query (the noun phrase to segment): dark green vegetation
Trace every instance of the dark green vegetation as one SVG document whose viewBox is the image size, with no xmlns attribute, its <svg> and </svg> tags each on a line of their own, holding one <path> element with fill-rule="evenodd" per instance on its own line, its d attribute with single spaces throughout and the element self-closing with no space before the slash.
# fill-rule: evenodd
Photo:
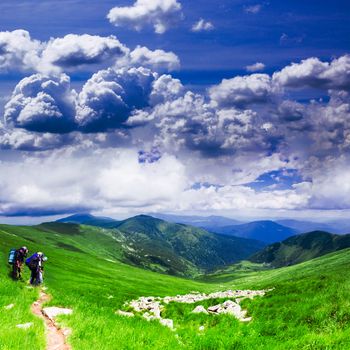
<svg viewBox="0 0 350 350">
<path fill-rule="evenodd" d="M 119 249 L 122 253 L 124 262 L 152 270 L 169 274 L 187 276 L 194 276 L 220 267 L 225 266 L 246 258 L 264 247 L 263 243 L 253 240 L 249 240 L 236 237 L 229 237 L 208 232 L 202 229 L 187 225 L 170 223 L 150 216 L 140 215 L 120 222 L 115 221 L 113 225 L 114 229 L 110 233 L 115 239 Z M 95 226 L 106 227 L 106 220 L 84 215 L 67 218 L 65 221 L 74 222 L 83 221 Z M 65 225 L 59 222 L 42 225 L 59 230 L 60 226 Z M 71 223 L 70 230 L 75 230 L 79 225 Z"/>
<path fill-rule="evenodd" d="M 227 235 L 231 235 L 249 239 L 254 239 L 269 243 L 277 242 L 299 233 L 299 231 L 276 223 L 275 222 L 266 220 L 267 221 L 256 221 L 244 224 L 238 225 L 233 225 L 221 227 L 216 229 L 216 232 Z"/>
<path fill-rule="evenodd" d="M 94 226 L 106 228 L 113 228 L 117 226 L 119 222 L 119 221 L 106 217 L 97 217 L 90 214 L 76 214 L 57 220 L 58 223 L 67 223 L 80 224 Z"/>
<path fill-rule="evenodd" d="M 263 350 L 286 349 L 342 350 L 350 348 L 350 251 L 346 249 L 293 266 L 270 270 L 266 270 L 258 264 L 238 263 L 223 272 L 192 280 L 161 274 L 131 266 L 123 263 L 124 254 L 122 246 L 114 232 L 90 226 L 46 224 L 36 227 L 20 227 L 0 225 L 0 273 L 0 350 L 44 349 L 44 330 L 41 321 L 30 314 L 30 304 L 38 297 L 38 290 L 27 289 L 25 282 L 15 283 L 8 278 L 6 268 L 8 249 L 25 244 L 33 251 L 43 250 L 49 258 L 45 268 L 45 283 L 52 298 L 51 305 L 73 308 L 74 312 L 72 316 L 61 317 L 60 321 L 73 330 L 69 340 L 74 350 L 85 350 L 91 348 L 100 350 L 133 349 L 158 349 Z M 192 305 L 172 304 L 164 311 L 167 316 L 173 318 L 177 331 L 172 331 L 156 322 L 148 322 L 137 317 L 127 318 L 114 314 L 125 302 L 143 296 L 163 296 L 187 293 L 193 290 L 205 292 L 244 288 L 258 289 L 275 288 L 264 297 L 245 301 L 243 305 L 254 319 L 248 323 L 241 323 L 229 316 L 191 315 Z M 15 327 L 18 323 L 34 322 L 33 327 L 26 331 Z M 6 311 L 3 307 L 12 303 L 16 304 L 13 309 Z M 205 331 L 199 331 L 199 326 L 205 326 Z"/>
<path fill-rule="evenodd" d="M 315 231 L 291 237 L 281 242 L 275 243 L 266 247 L 261 251 L 253 255 L 250 260 L 257 263 L 264 263 L 269 264 L 274 267 L 279 267 L 293 265 L 302 262 L 339 250 L 350 247 L 350 235 L 336 235 L 321 231 Z"/>
</svg>

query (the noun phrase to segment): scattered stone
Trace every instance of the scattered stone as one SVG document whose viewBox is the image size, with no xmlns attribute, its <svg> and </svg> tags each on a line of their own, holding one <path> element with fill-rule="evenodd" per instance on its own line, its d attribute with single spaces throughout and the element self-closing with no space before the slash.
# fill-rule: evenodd
<svg viewBox="0 0 350 350">
<path fill-rule="evenodd" d="M 16 304 L 14 304 L 10 304 L 4 307 L 7 311 L 8 310 L 12 309 L 15 305 Z"/>
<path fill-rule="evenodd" d="M 221 308 L 221 304 L 217 304 L 219 305 L 215 305 L 207 308 L 208 312 L 215 313 L 219 313 Z"/>
<path fill-rule="evenodd" d="M 70 315 L 74 312 L 72 309 L 55 307 L 47 307 L 42 310 L 43 314 L 49 318 L 50 320 L 54 321 L 54 318 L 59 315 Z"/>
<path fill-rule="evenodd" d="M 173 320 L 171 319 L 160 319 L 160 323 L 164 326 L 165 326 L 173 330 L 174 329 Z"/>
<path fill-rule="evenodd" d="M 66 337 L 70 336 L 72 334 L 72 330 L 69 328 L 63 328 L 62 331 L 63 335 Z"/>
<path fill-rule="evenodd" d="M 203 325 L 199 327 L 199 331 L 204 331 L 205 329 L 205 327 Z"/>
<path fill-rule="evenodd" d="M 24 330 L 28 329 L 33 326 L 33 323 L 31 322 L 28 323 L 15 325 L 17 326 L 15 327 L 22 329 L 26 329 Z"/>
<path fill-rule="evenodd" d="M 116 313 L 121 316 L 132 317 L 134 317 L 134 314 L 132 312 L 128 312 L 120 310 L 119 309 Z"/>
<path fill-rule="evenodd" d="M 208 314 L 208 311 L 203 307 L 205 306 L 199 305 L 191 312 L 194 313 L 203 313 Z"/>
<path fill-rule="evenodd" d="M 191 313 L 220 314 L 228 314 L 233 316 L 243 322 L 247 322 L 251 320 L 251 317 L 246 317 L 246 311 L 242 309 L 239 303 L 246 298 L 252 299 L 256 296 L 262 296 L 272 289 L 268 290 L 233 290 L 223 291 L 206 294 L 194 291 L 185 295 L 167 296 L 163 298 L 159 297 L 140 297 L 139 299 L 133 300 L 124 304 L 124 307 L 130 307 L 148 321 L 157 320 L 163 325 L 173 329 L 173 320 L 169 319 L 164 319 L 160 316 L 164 308 L 164 304 L 168 304 L 171 302 L 185 303 L 190 304 L 212 299 L 235 299 L 235 301 L 227 300 L 221 304 L 211 306 L 206 309 L 201 305 L 198 305 Z M 128 316 L 135 315 L 131 312 L 126 312 L 119 310 L 117 313 L 124 316 Z"/>
</svg>

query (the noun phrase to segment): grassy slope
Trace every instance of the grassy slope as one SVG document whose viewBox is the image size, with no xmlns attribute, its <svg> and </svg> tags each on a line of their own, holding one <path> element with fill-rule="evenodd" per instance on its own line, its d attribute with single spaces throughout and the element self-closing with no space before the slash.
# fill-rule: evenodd
<svg viewBox="0 0 350 350">
<path fill-rule="evenodd" d="M 144 215 L 140 215 L 120 222 L 117 228 L 118 231 L 123 233 L 126 238 L 133 240 L 133 245 L 138 252 L 143 252 L 148 254 L 149 258 L 153 257 L 157 259 L 162 266 L 167 267 L 169 261 L 171 261 L 170 266 L 167 270 L 170 274 L 182 273 L 188 276 L 194 276 L 193 270 L 197 269 L 197 272 L 209 271 L 220 266 L 224 266 L 248 257 L 255 252 L 263 248 L 266 245 L 261 242 L 211 233 L 199 228 L 191 226 L 171 223 L 148 216 Z"/>
<path fill-rule="evenodd" d="M 315 231 L 306 233 L 291 237 L 281 242 L 270 245 L 259 252 L 255 253 L 249 260 L 259 263 L 267 263 L 274 267 L 278 267 L 287 266 L 303 262 L 332 252 L 350 247 L 350 234 L 346 235 L 337 235 L 321 231 Z"/>
<path fill-rule="evenodd" d="M 343 349 L 350 348 L 350 303 L 348 298 L 350 290 L 350 251 L 346 250 L 295 266 L 281 269 L 236 274 L 229 272 L 224 275 L 212 275 L 204 281 L 194 281 L 158 274 L 119 263 L 120 249 L 109 233 L 85 226 L 80 234 L 71 235 L 63 229 L 51 227 L 56 233 L 45 228 L 16 227 L 0 225 L 1 256 L 5 264 L 7 252 L 10 247 L 26 244 L 33 250 L 43 250 L 49 257 L 46 270 L 46 285 L 53 296 L 52 305 L 74 308 L 73 316 L 61 319 L 74 330 L 70 340 L 74 349 L 146 349 Z M 115 315 L 114 311 L 122 306 L 125 301 L 144 295 L 164 296 L 188 292 L 192 290 L 205 291 L 223 290 L 230 288 L 276 288 L 265 298 L 244 302 L 253 318 L 250 324 L 242 324 L 230 317 L 193 316 L 189 314 L 193 306 L 170 305 L 165 312 L 174 319 L 179 337 L 173 332 L 155 322 L 149 323 L 138 318 L 128 319 Z M 15 309 L 0 313 L 0 349 L 43 349 L 43 328 L 40 322 L 30 315 L 29 308 L 37 293 L 7 279 L 6 271 L 1 263 L 2 277 L 0 281 L 0 308 L 13 302 L 17 305 Z M 36 322 L 32 332 L 14 329 L 15 323 Z M 207 330 L 201 334 L 198 330 L 199 325 L 205 325 Z M 58 242 L 66 244 L 65 248 L 57 248 Z M 18 314 L 9 316 L 6 312 Z"/>
</svg>

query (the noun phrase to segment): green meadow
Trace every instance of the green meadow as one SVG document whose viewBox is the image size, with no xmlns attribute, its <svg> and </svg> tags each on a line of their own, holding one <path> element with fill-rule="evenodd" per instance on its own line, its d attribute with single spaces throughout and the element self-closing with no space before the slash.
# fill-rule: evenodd
<svg viewBox="0 0 350 350">
<path fill-rule="evenodd" d="M 350 250 L 346 249 L 290 267 L 268 270 L 264 266 L 243 262 L 209 275 L 195 279 L 186 279 L 153 272 L 125 264 L 121 262 L 122 251 L 112 232 L 106 229 L 84 226 L 72 231 L 65 225 L 46 227 L 21 227 L 0 225 L 0 310 L 0 349 L 45 349 L 45 336 L 42 321 L 31 314 L 30 306 L 38 297 L 39 289 L 28 288 L 29 273 L 27 268 L 23 281 L 15 282 L 8 277 L 7 255 L 10 248 L 27 245 L 31 252 L 42 251 L 49 257 L 45 269 L 45 286 L 52 297 L 49 305 L 73 308 L 73 315 L 60 317 L 59 322 L 72 329 L 72 333 L 68 340 L 73 349 L 113 350 L 118 349 L 264 349 L 268 350 L 275 349 L 350 349 Z M 173 318 L 176 330 L 172 331 L 155 321 L 149 322 L 139 317 L 127 318 L 115 314 L 115 310 L 122 309 L 125 302 L 143 296 L 162 296 L 182 294 L 192 291 L 209 292 L 233 289 L 262 289 L 273 288 L 266 296 L 243 301 L 243 306 L 253 318 L 250 323 L 242 323 L 230 316 L 198 315 L 190 314 L 195 305 L 169 303 L 164 312 L 165 317 Z M 26 330 L 15 325 L 32 322 L 33 326 Z M 9 304 L 15 304 L 12 309 L 4 309 Z M 218 301 L 200 303 L 207 306 Z M 199 326 L 205 326 L 201 332 Z"/>
</svg>

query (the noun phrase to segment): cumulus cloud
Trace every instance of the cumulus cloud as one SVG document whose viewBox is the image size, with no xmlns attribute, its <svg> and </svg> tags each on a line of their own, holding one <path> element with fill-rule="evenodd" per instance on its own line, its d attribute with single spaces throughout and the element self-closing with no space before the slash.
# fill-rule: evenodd
<svg viewBox="0 0 350 350">
<path fill-rule="evenodd" d="M 51 78 L 40 74 L 35 74 L 20 81 L 15 88 L 11 98 L 5 106 L 4 118 L 6 126 L 10 127 L 23 128 L 30 131 L 39 132 L 61 133 L 68 132 L 74 129 L 75 105 L 75 92 L 70 89 L 70 80 L 68 76 L 63 74 L 58 77 Z"/>
<path fill-rule="evenodd" d="M 75 69 L 85 65 L 99 64 L 104 63 L 108 64 L 120 57 L 125 56 L 129 50 L 123 45 L 119 41 L 115 36 L 102 37 L 94 35 L 90 35 L 86 34 L 82 35 L 69 34 L 64 37 L 52 39 L 47 43 L 45 49 L 42 53 L 42 57 L 39 69 L 46 70 L 55 69 Z"/>
<path fill-rule="evenodd" d="M 82 129 L 89 132 L 103 131 L 112 128 L 121 127 L 127 120 L 133 110 L 142 109 L 148 105 L 149 97 L 151 90 L 152 83 L 157 76 L 149 70 L 144 68 L 131 68 L 118 70 L 110 69 L 97 72 L 86 82 L 78 96 L 78 102 L 76 120 Z"/>
<path fill-rule="evenodd" d="M 251 104 L 267 102 L 274 92 L 274 88 L 272 84 L 270 76 L 266 74 L 251 74 L 253 75 L 240 76 L 230 79 L 223 79 L 220 84 L 212 87 L 209 92 L 212 100 L 220 107 L 243 107 Z"/>
<path fill-rule="evenodd" d="M 113 35 L 105 37 L 85 34 L 81 35 L 69 34 L 61 38 L 51 38 L 47 43 L 32 39 L 27 31 L 21 30 L 16 30 L 12 32 L 0 32 L 0 73 L 13 72 L 37 72 L 48 75 L 58 75 L 62 72 L 67 72 L 76 71 L 81 69 L 88 70 L 94 70 L 105 67 L 114 66 L 118 68 L 129 67 L 144 67 L 160 72 L 168 72 L 180 69 L 180 62 L 179 58 L 175 53 L 159 49 L 151 50 L 143 46 L 138 46 L 132 51 L 124 45 Z"/>
<path fill-rule="evenodd" d="M 22 30 L 15 30 L 11 32 L 7 31 L 0 32 L 0 72 L 25 71 L 32 71 L 37 67 L 40 61 L 40 53 L 43 49 L 43 45 L 40 41 L 32 39 L 28 31 Z"/>
<path fill-rule="evenodd" d="M 145 47 L 138 46 L 130 52 L 130 54 L 121 59 L 117 63 L 117 67 L 125 67 L 129 65 L 131 66 L 140 67 L 140 66 L 151 69 L 158 72 L 168 72 L 180 69 L 180 61 L 177 55 L 172 52 L 167 52 L 163 50 L 157 49 L 153 51 Z"/>
<path fill-rule="evenodd" d="M 122 26 L 129 27 L 135 30 L 139 31 L 146 26 L 150 25 L 153 26 L 154 30 L 157 34 L 162 34 L 175 24 L 182 18 L 181 5 L 177 0 L 137 0 L 132 6 L 122 7 L 115 7 L 110 10 L 107 17 L 112 24 L 116 26 Z"/>
<path fill-rule="evenodd" d="M 294 63 L 284 68 L 280 71 L 275 73 L 273 76 L 274 81 L 283 86 L 288 87 L 297 88 L 308 87 L 324 89 L 349 90 L 350 86 L 350 55 L 345 55 L 328 62 L 323 62 L 317 58 L 309 58 L 298 63 Z"/>
<path fill-rule="evenodd" d="M 5 108 L 5 124 L 0 126 L 0 147 L 14 150 L 37 151 L 51 150 L 56 156 L 66 160 L 73 172 L 88 172 L 86 163 L 95 164 L 90 183 L 77 186 L 74 202 L 64 191 L 57 207 L 72 210 L 82 205 L 87 209 L 117 208 L 121 210 L 196 210 L 202 208 L 213 210 L 283 209 L 288 210 L 327 207 L 336 208 L 337 193 L 327 205 L 328 190 L 325 185 L 330 177 L 338 178 L 329 169 L 337 169 L 347 175 L 348 158 L 339 166 L 337 162 L 350 151 L 350 95 L 346 88 L 346 56 L 327 63 L 319 61 L 310 73 L 305 73 L 304 62 L 286 67 L 273 75 L 257 74 L 233 77 L 213 86 L 206 93 L 196 93 L 189 90 L 177 79 L 168 74 L 161 75 L 136 63 L 146 66 L 157 65 L 154 54 L 143 48 L 137 48 L 135 62 L 124 67 L 104 69 L 94 74 L 77 93 L 72 89 L 67 75 L 59 74 L 49 77 L 43 74 L 36 74 L 24 79 L 18 84 Z M 1 206 L 2 213 L 20 212 L 41 206 L 54 210 L 54 205 L 46 198 L 46 187 L 36 182 L 16 194 L 26 198 L 35 198 L 23 203 L 8 194 Z M 298 183 L 285 190 L 270 188 L 255 190 L 246 185 L 265 173 L 287 168 L 299 173 Z M 328 100 L 296 101 L 289 88 L 317 86 L 328 90 Z M 142 192 L 152 176 L 161 183 L 159 193 L 150 185 L 155 195 Z M 136 194 L 128 195 L 130 182 L 140 183 Z M 30 156 L 30 162 L 36 164 L 43 161 L 39 154 Z M 170 56 L 162 62 L 165 71 L 172 60 Z M 175 189 L 166 187 L 165 178 L 176 184 Z M 12 185 L 0 176 L 0 187 Z M 73 164 L 80 156 L 82 160 L 78 171 Z M 343 198 L 338 206 L 344 208 L 350 204 Z M 334 183 L 338 187 L 347 177 L 341 177 Z M 47 162 L 47 168 L 42 168 L 43 174 L 50 168 Z M 49 183 L 59 189 L 60 184 Z M 121 190 L 115 183 L 128 189 Z M 13 172 L 27 170 L 16 168 Z"/>
<path fill-rule="evenodd" d="M 210 21 L 206 21 L 202 18 L 197 21 L 199 22 L 194 23 L 191 29 L 194 32 L 209 31 L 214 30 L 214 26 Z"/>
<path fill-rule="evenodd" d="M 255 64 L 249 65 L 248 65 L 245 67 L 248 72 L 253 72 L 260 71 L 265 69 L 265 64 L 261 62 L 256 62 Z"/>
</svg>

